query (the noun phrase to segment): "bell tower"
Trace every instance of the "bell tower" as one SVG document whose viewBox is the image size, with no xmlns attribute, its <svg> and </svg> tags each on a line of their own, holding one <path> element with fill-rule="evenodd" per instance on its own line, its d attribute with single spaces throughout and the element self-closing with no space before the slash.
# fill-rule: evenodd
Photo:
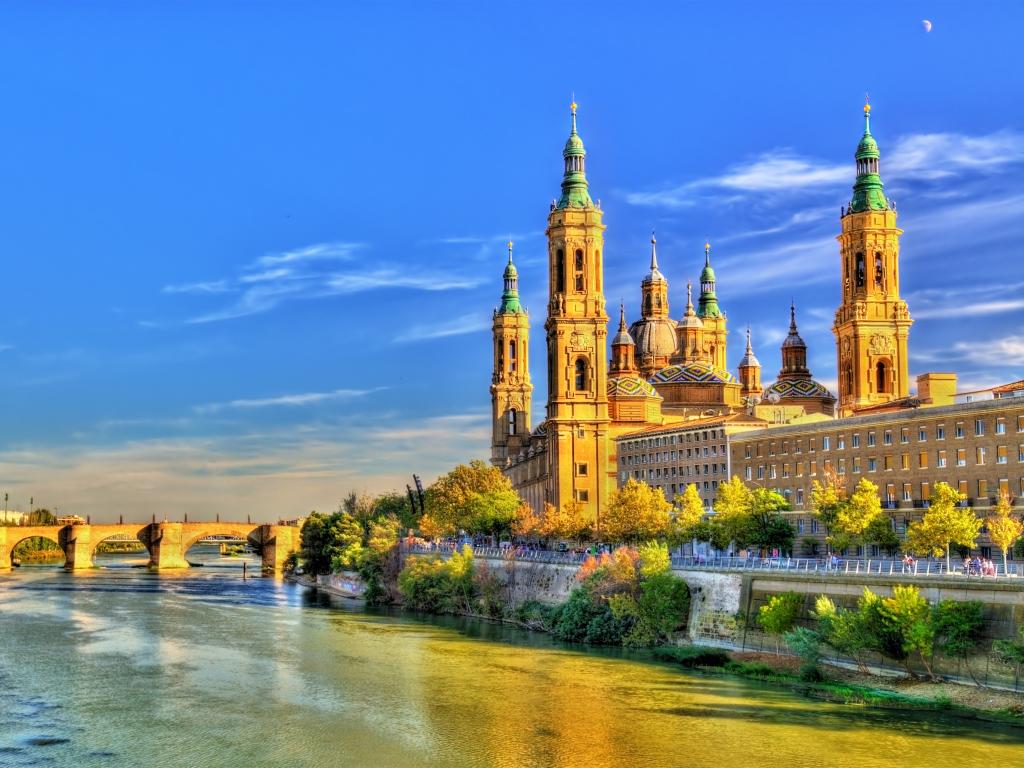
<svg viewBox="0 0 1024 768">
<path fill-rule="evenodd" d="M 599 513 L 614 485 L 614 465 L 609 479 L 609 415 L 607 391 L 607 317 L 603 292 L 603 233 L 602 212 L 590 197 L 585 170 L 586 153 L 576 125 L 576 103 L 571 104 L 571 132 L 563 150 L 564 170 L 559 201 L 552 203 L 546 231 L 549 253 L 549 302 L 546 326 L 549 379 L 548 383 L 547 426 L 551 480 L 547 502 L 559 507 L 571 499 L 579 503 L 585 513 L 600 525 Z"/>
<path fill-rule="evenodd" d="M 528 360 L 529 346 L 529 316 L 519 301 L 517 271 L 512 258 L 513 242 L 508 242 L 508 262 L 503 275 L 504 285 L 501 306 L 494 310 L 492 328 L 494 347 L 494 361 L 491 387 L 492 411 L 492 443 L 491 462 L 500 468 L 528 442 L 531 428 L 531 395 L 533 387 L 530 381 Z"/>
<path fill-rule="evenodd" d="M 836 312 L 833 329 L 836 339 L 840 415 L 848 415 L 860 408 L 908 397 L 909 392 L 908 335 L 912 322 L 906 302 L 899 297 L 899 238 L 902 232 L 897 226 L 895 209 L 884 193 L 879 171 L 880 150 L 870 131 L 870 103 L 864 106 L 865 130 L 855 155 L 857 176 L 850 205 L 842 210 L 839 240 L 842 266 L 842 303 Z"/>
<path fill-rule="evenodd" d="M 704 356 L 712 365 L 721 370 L 728 369 L 726 358 L 727 336 L 727 317 L 719 306 L 716 291 L 716 276 L 710 261 L 710 244 L 705 242 L 705 264 L 700 276 L 701 291 L 696 314 L 701 319 L 703 326 L 703 334 Z"/>
</svg>

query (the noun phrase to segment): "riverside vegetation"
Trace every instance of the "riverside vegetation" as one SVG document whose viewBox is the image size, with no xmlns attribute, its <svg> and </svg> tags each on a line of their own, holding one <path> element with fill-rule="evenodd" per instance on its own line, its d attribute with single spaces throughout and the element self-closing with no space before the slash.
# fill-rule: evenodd
<svg viewBox="0 0 1024 768">
<path fill-rule="evenodd" d="M 685 583 L 670 572 L 669 548 L 685 542 L 707 541 L 718 549 L 793 552 L 795 530 L 782 514 L 790 508 L 786 499 L 772 490 L 747 488 L 737 476 L 719 486 L 714 515 L 707 516 L 695 487 L 690 485 L 673 506 L 666 501 L 661 490 L 631 479 L 610 498 L 597 531 L 572 501 L 538 515 L 521 501 L 499 469 L 475 460 L 444 475 L 426 490 L 424 504 L 395 493 L 374 497 L 350 495 L 333 515 L 312 514 L 302 529 L 302 550 L 296 557 L 309 574 L 354 570 L 366 581 L 368 602 L 401 602 L 413 610 L 443 614 L 460 614 L 514 622 L 566 641 L 653 649 L 657 658 L 685 665 L 712 666 L 740 674 L 776 677 L 812 686 L 825 678 L 823 658 L 828 650 L 849 657 L 866 673 L 872 656 L 903 665 L 915 679 L 934 679 L 932 661 L 934 656 L 959 660 L 969 676 L 975 677 L 970 661 L 979 649 L 982 628 L 980 603 L 945 601 L 930 606 L 914 586 L 896 587 L 889 598 L 866 591 L 854 606 L 842 607 L 821 596 L 807 612 L 802 597 L 789 593 L 773 596 L 751 621 L 776 640 L 777 663 L 768 658 L 747 661 L 725 652 L 670 645 L 687 623 L 690 595 Z M 877 486 L 863 478 L 850 492 L 834 474 L 812 488 L 812 511 L 825 527 L 830 552 L 875 542 L 894 553 L 901 546 L 914 554 L 948 556 L 959 547 L 973 547 L 982 523 L 955 489 L 938 482 L 923 520 L 910 526 L 907 541 L 899 540 L 881 506 Z M 613 551 L 588 556 L 579 570 L 576 585 L 565 602 L 554 607 L 534 601 L 512 606 L 500 578 L 465 545 L 449 557 L 413 556 L 399 572 L 398 543 L 402 531 L 430 538 L 458 535 L 544 544 L 600 541 L 619 545 Z M 1003 499 L 988 523 L 994 541 L 1005 553 L 1019 541 L 1023 526 Z M 1014 669 L 1018 679 L 1024 663 L 1024 638 L 995 642 L 991 658 Z M 782 659 L 799 659 L 799 669 L 784 673 Z M 721 664 L 705 664 L 708 659 L 725 659 Z"/>
</svg>

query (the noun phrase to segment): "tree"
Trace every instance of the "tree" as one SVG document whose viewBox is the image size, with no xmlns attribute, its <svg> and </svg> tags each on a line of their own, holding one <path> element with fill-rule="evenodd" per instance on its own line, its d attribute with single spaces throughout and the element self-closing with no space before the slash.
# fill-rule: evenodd
<svg viewBox="0 0 1024 768">
<path fill-rule="evenodd" d="M 681 543 L 692 538 L 704 516 L 704 505 L 695 484 L 688 484 L 681 499 L 676 502 L 671 528 L 673 541 Z"/>
<path fill-rule="evenodd" d="M 934 677 L 930 662 L 934 651 L 935 628 L 933 621 L 933 615 L 926 600 L 914 585 L 893 585 L 891 597 L 882 598 L 880 602 L 880 611 L 884 624 L 892 636 L 898 637 L 902 651 L 908 655 L 916 652 L 928 672 L 929 677 Z"/>
<path fill-rule="evenodd" d="M 56 517 L 50 510 L 43 508 L 30 511 L 27 516 L 26 525 L 35 526 L 48 526 L 56 524 Z"/>
<path fill-rule="evenodd" d="M 749 540 L 754 545 L 767 550 L 777 548 L 781 551 L 791 551 L 796 530 L 780 513 L 791 509 L 789 502 L 780 493 L 764 488 L 756 488 L 751 495 L 749 533 Z"/>
<path fill-rule="evenodd" d="M 1024 665 L 1024 625 L 1019 630 L 1017 637 L 1009 640 L 996 640 L 993 644 L 993 650 L 997 659 L 1015 669 L 1015 687 L 1019 683 L 1021 670 Z"/>
<path fill-rule="evenodd" d="M 780 643 L 782 636 L 793 628 L 799 615 L 803 600 L 799 594 L 792 592 L 787 592 L 782 594 L 772 596 L 767 603 L 761 606 L 758 612 L 757 621 L 765 632 L 776 637 L 776 654 L 780 653 Z"/>
<path fill-rule="evenodd" d="M 350 491 L 346 497 L 340 502 L 338 511 L 346 513 L 359 520 L 364 522 L 374 515 L 374 509 L 376 501 L 374 497 L 367 493 L 358 493 L 355 491 Z"/>
<path fill-rule="evenodd" d="M 1011 515 L 1011 500 L 1005 493 L 1000 495 L 993 514 L 986 522 L 990 540 L 1003 552 L 1004 566 L 1004 573 L 1007 569 L 1008 554 L 1016 542 L 1024 533 L 1024 523 Z"/>
<path fill-rule="evenodd" d="M 864 536 L 871 524 L 882 516 L 881 504 L 877 485 L 866 478 L 861 478 L 854 491 L 839 507 L 836 514 L 835 529 L 849 539 L 851 543 L 858 544 L 864 543 Z"/>
<path fill-rule="evenodd" d="M 908 548 L 917 554 L 941 556 L 945 552 L 947 572 L 950 567 L 950 550 L 953 545 L 965 547 L 969 549 L 975 547 L 982 523 L 971 508 L 959 506 L 967 497 L 944 482 L 939 482 L 935 486 L 930 499 L 930 504 L 921 521 L 909 524 L 907 540 Z"/>
<path fill-rule="evenodd" d="M 734 475 L 728 482 L 719 484 L 714 505 L 714 515 L 711 522 L 718 529 L 713 533 L 717 534 L 718 541 L 712 540 L 717 548 L 726 549 L 733 541 L 737 547 L 745 547 L 749 540 L 753 494 L 738 476 Z"/>
<path fill-rule="evenodd" d="M 515 519 L 511 526 L 512 533 L 517 536 L 522 536 L 526 537 L 538 535 L 541 523 L 541 518 L 537 516 L 529 505 L 523 502 L 517 510 Z"/>
<path fill-rule="evenodd" d="M 427 491 L 426 507 L 434 522 L 443 530 L 451 531 L 464 530 L 470 532 L 498 534 L 509 529 L 520 506 L 520 499 L 513 489 L 510 481 L 495 467 L 480 460 L 473 460 L 467 465 L 459 465 L 436 481 Z"/>
<path fill-rule="evenodd" d="M 891 556 L 895 554 L 902 542 L 893 528 L 892 520 L 888 515 L 882 514 L 871 521 L 864 533 L 864 539 L 866 543 L 875 544 Z"/>
<path fill-rule="evenodd" d="M 811 510 L 825 528 L 826 540 L 830 553 L 833 549 L 833 533 L 839 513 L 846 500 L 846 491 L 837 473 L 828 468 L 824 474 L 825 482 L 813 481 L 811 491 Z"/>
<path fill-rule="evenodd" d="M 652 541 L 638 547 L 638 552 L 640 563 L 639 575 L 641 579 L 647 578 L 657 574 L 670 572 L 671 562 L 668 546 L 656 541 Z"/>
<path fill-rule="evenodd" d="M 392 517 L 398 520 L 402 528 L 412 529 L 417 527 L 419 520 L 419 514 L 412 509 L 408 495 L 390 491 L 377 497 L 373 503 L 373 517 Z"/>
<path fill-rule="evenodd" d="M 551 538 L 559 540 L 578 540 L 586 537 L 590 533 L 591 524 L 580 505 L 574 501 L 567 501 L 558 510 L 552 505 L 546 504 L 543 518 L 539 521 L 538 533 L 545 538 Z"/>
<path fill-rule="evenodd" d="M 969 658 L 979 647 L 984 627 L 983 604 L 979 601 L 962 602 L 950 599 L 945 599 L 938 602 L 933 609 L 933 621 L 936 647 L 946 656 L 960 660 L 974 681 L 978 681 L 969 663 Z"/>
<path fill-rule="evenodd" d="M 662 490 L 630 478 L 621 489 L 612 494 L 602 520 L 603 534 L 611 541 L 620 541 L 633 542 L 661 537 L 667 533 L 669 525 L 671 505 L 666 501 Z"/>
</svg>

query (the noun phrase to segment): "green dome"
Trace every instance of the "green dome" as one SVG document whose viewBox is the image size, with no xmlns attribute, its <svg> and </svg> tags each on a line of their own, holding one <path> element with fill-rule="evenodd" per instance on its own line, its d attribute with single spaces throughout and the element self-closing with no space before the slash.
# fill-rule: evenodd
<svg viewBox="0 0 1024 768">
<path fill-rule="evenodd" d="M 855 157 L 857 164 L 857 175 L 849 208 L 850 213 L 858 213 L 873 210 L 885 210 L 890 208 L 890 204 L 885 195 L 882 181 L 879 172 L 880 155 L 878 145 L 870 131 L 870 105 L 864 105 L 864 118 L 865 122 L 864 133 L 857 147 Z"/>
<path fill-rule="evenodd" d="M 706 264 L 701 273 L 700 278 L 700 282 L 704 283 L 711 282 L 716 282 L 716 276 L 714 271 L 710 264 Z"/>
<path fill-rule="evenodd" d="M 585 155 L 585 151 L 582 139 L 574 130 L 568 138 L 563 151 L 563 155 Z"/>
<path fill-rule="evenodd" d="M 517 269 L 513 263 L 510 260 L 504 271 L 503 276 L 505 278 L 514 278 L 518 276 Z"/>
<path fill-rule="evenodd" d="M 858 145 L 855 157 L 856 159 L 875 158 L 880 157 L 877 143 L 870 133 L 865 133 Z"/>
</svg>

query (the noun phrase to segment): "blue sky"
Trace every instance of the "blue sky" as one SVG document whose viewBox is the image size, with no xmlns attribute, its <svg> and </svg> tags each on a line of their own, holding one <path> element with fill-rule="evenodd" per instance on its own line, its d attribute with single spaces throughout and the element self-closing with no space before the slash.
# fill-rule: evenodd
<svg viewBox="0 0 1024 768">
<path fill-rule="evenodd" d="M 912 372 L 954 369 L 966 388 L 1024 377 L 1024 176 L 1024 106 L 1019 38 L 1024 8 L 1012 3 L 901 2 L 858 7 L 819 3 L 594 3 L 562 9 L 539 3 L 23 3 L 7 3 L 0 35 L 3 312 L 0 328 L 2 413 L 0 482 L 22 510 L 29 499 L 95 518 L 245 514 L 265 518 L 333 507 L 346 490 L 402 488 L 413 470 L 429 479 L 455 462 L 489 453 L 489 315 L 499 296 L 505 239 L 514 238 L 524 298 L 534 315 L 533 360 L 542 360 L 546 213 L 558 189 L 571 93 L 577 98 L 592 193 L 605 208 L 608 300 L 635 316 L 653 227 L 676 316 L 682 312 L 686 279 L 698 275 L 705 236 L 712 242 L 721 303 L 731 318 L 730 365 L 742 355 L 742 329 L 750 322 L 766 381 L 775 376 L 790 296 L 795 298 L 816 377 L 834 385 L 835 367 L 830 321 L 838 300 L 837 213 L 849 197 L 864 94 L 870 92 L 884 180 L 901 213 L 903 291 L 917 320 L 911 334 Z M 535 415 L 543 412 L 543 374 L 535 369 Z"/>
</svg>

